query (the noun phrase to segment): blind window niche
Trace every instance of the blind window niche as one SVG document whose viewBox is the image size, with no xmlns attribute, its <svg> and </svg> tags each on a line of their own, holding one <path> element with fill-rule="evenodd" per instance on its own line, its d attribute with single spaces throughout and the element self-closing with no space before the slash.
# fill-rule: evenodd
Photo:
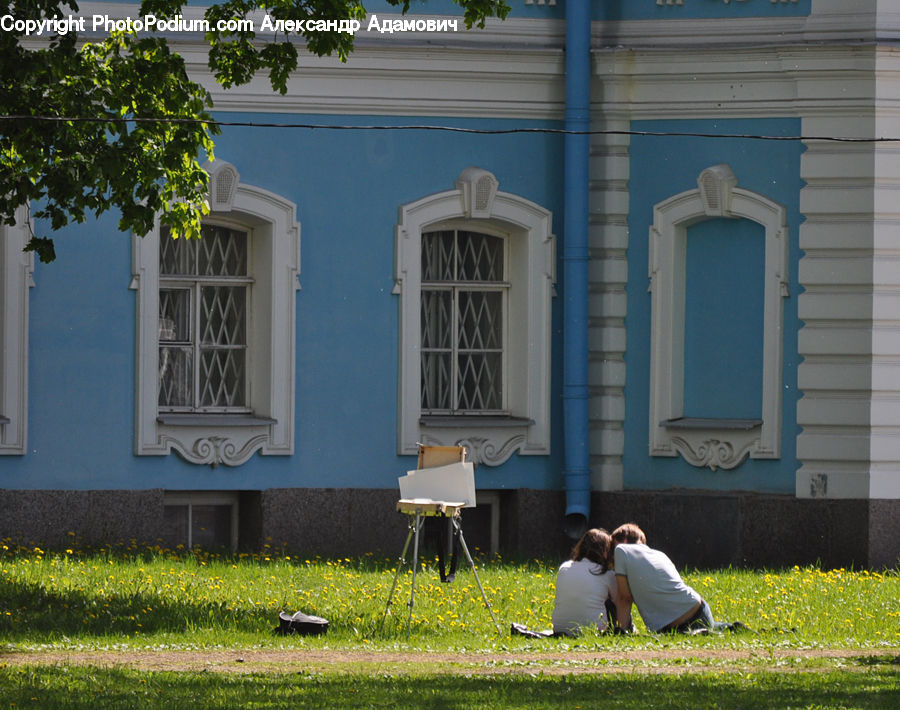
<svg viewBox="0 0 900 710">
<path fill-rule="evenodd" d="M 718 419 L 762 419 L 765 258 L 765 231 L 761 224 L 745 219 L 713 218 L 696 223 L 687 229 L 685 268 L 684 417 Z"/>
<path fill-rule="evenodd" d="M 760 194 L 739 187 L 730 166 L 721 164 L 705 169 L 698 178 L 698 188 L 679 193 L 655 205 L 653 224 L 650 229 L 649 269 L 651 300 L 651 364 L 649 408 L 649 448 L 651 456 L 683 457 L 691 465 L 713 469 L 734 469 L 747 458 L 778 459 L 781 449 L 784 298 L 788 297 L 788 234 L 785 208 Z"/>
</svg>

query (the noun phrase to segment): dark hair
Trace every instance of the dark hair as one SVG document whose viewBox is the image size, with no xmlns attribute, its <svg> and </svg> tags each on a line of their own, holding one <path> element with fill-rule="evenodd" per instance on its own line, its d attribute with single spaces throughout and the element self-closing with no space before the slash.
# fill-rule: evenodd
<svg viewBox="0 0 900 710">
<path fill-rule="evenodd" d="M 587 531 L 578 541 L 572 549 L 571 559 L 575 561 L 587 559 L 601 566 L 600 570 L 593 573 L 598 574 L 605 573 L 609 568 L 609 562 L 612 549 L 612 538 L 606 530 L 601 528 L 594 528 Z"/>
<path fill-rule="evenodd" d="M 612 541 L 616 544 L 625 543 L 636 544 L 634 543 L 646 544 L 646 536 L 639 526 L 634 523 L 626 523 L 615 529 L 612 534 Z"/>
</svg>

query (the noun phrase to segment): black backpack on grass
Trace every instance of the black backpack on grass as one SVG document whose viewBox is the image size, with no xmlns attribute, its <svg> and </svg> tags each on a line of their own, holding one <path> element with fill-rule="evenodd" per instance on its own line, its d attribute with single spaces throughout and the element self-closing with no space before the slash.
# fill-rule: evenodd
<svg viewBox="0 0 900 710">
<path fill-rule="evenodd" d="M 282 635 L 320 635 L 326 633 L 329 625 L 329 621 L 323 618 L 317 616 L 309 615 L 299 611 L 293 614 L 282 611 L 279 615 L 279 627 L 275 629 L 275 632 Z"/>
</svg>

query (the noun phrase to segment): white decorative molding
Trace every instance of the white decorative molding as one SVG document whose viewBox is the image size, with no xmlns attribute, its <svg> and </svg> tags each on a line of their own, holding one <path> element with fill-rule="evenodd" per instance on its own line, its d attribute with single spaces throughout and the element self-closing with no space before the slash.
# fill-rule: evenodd
<svg viewBox="0 0 900 710">
<path fill-rule="evenodd" d="M 697 180 L 701 200 L 707 217 L 729 216 L 731 212 L 731 201 L 733 193 L 733 189 L 737 184 L 737 179 L 727 164 L 719 164 L 703 170 Z"/>
<path fill-rule="evenodd" d="M 294 449 L 295 316 L 300 264 L 300 226 L 296 219 L 296 205 L 287 199 L 256 187 L 235 181 L 230 197 L 231 211 L 215 211 L 207 221 L 247 230 L 250 235 L 252 289 L 248 316 L 250 404 L 253 416 L 235 417 L 198 414 L 179 420 L 178 416 L 158 416 L 159 226 L 144 237 L 133 236 L 133 278 L 131 287 L 137 291 L 135 454 L 140 455 L 165 455 L 174 450 L 190 463 L 233 466 L 243 464 L 255 451 L 265 455 L 290 455 Z M 217 160 L 211 175 L 238 177 L 235 166 Z"/>
<path fill-rule="evenodd" d="M 688 227 L 710 217 L 710 202 L 703 199 L 701 188 L 681 193 L 654 206 L 654 221 L 650 231 L 649 272 L 652 297 L 651 336 L 651 371 L 649 415 L 650 453 L 654 456 L 682 456 L 693 465 L 712 468 L 734 468 L 747 457 L 772 459 L 780 457 L 782 388 L 783 298 L 787 295 L 788 273 L 788 237 L 785 208 L 764 196 L 733 186 L 731 169 L 721 165 L 704 171 L 698 180 L 719 195 L 727 188 L 731 195 L 728 208 L 716 201 L 713 214 L 726 218 L 749 219 L 762 225 L 765 231 L 763 371 L 762 421 L 684 419 L 684 388 L 685 266 Z"/>
<path fill-rule="evenodd" d="M 209 465 L 215 467 L 221 464 L 236 466 L 244 463 L 257 451 L 264 447 L 268 439 L 268 432 L 248 437 L 244 436 L 236 440 L 232 438 L 223 436 L 196 434 L 190 436 L 173 437 L 165 435 L 161 437 L 161 441 L 166 445 L 177 451 L 180 456 L 191 463 Z M 185 442 L 190 442 L 194 435 L 198 437 L 190 444 L 190 448 L 186 448 Z"/>
<path fill-rule="evenodd" d="M 209 204 L 211 212 L 227 212 L 231 211 L 236 190 L 240 180 L 238 171 L 233 165 L 224 161 L 217 160 L 212 163 L 207 163 L 207 169 L 209 177 Z"/>
<path fill-rule="evenodd" d="M 467 459 L 477 465 L 498 466 L 505 462 L 517 451 L 522 449 L 526 442 L 524 434 L 518 433 L 504 440 L 504 436 L 497 436 L 491 437 L 474 435 L 463 438 L 453 439 L 452 432 L 447 431 L 444 436 L 436 436 L 430 433 L 422 436 L 423 444 L 431 446 L 451 445 L 456 446 L 464 446 L 467 451 Z"/>
<path fill-rule="evenodd" d="M 489 218 L 492 212 L 493 204 L 499 185 L 495 175 L 485 170 L 474 167 L 467 167 L 460 175 L 456 182 L 456 187 L 460 191 L 463 213 L 468 218 Z"/>
<path fill-rule="evenodd" d="M 716 472 L 717 468 L 732 469 L 741 464 L 748 455 L 758 437 L 758 432 L 753 432 L 748 440 L 739 442 L 732 437 L 732 441 L 721 441 L 715 438 L 704 439 L 705 434 L 688 438 L 679 436 L 672 436 L 672 443 L 685 460 L 697 467 L 707 467 Z"/>
<path fill-rule="evenodd" d="M 550 379 L 551 301 L 555 277 L 555 245 L 551 212 L 530 201 L 492 188 L 493 197 L 478 204 L 478 217 L 468 216 L 466 192 L 473 197 L 472 187 L 498 182 L 490 172 L 471 167 L 462 173 L 454 190 L 437 193 L 400 207 L 395 239 L 394 294 L 399 296 L 400 342 L 398 380 L 398 454 L 416 454 L 418 442 L 436 445 L 454 445 L 466 441 L 476 464 L 499 465 L 517 451 L 521 454 L 548 454 L 550 450 Z M 448 423 L 445 418 L 423 423 L 421 411 L 421 235 L 427 228 L 470 228 L 508 238 L 509 288 L 508 322 L 517 324 L 507 332 L 505 371 L 504 407 L 512 416 L 504 421 L 472 415 Z"/>
<path fill-rule="evenodd" d="M 30 238 L 28 207 L 22 206 L 16 210 L 14 226 L 0 225 L 0 455 L 24 455 L 27 450 L 28 395 L 28 358 L 29 288 L 33 286 L 33 253 L 22 251 Z"/>
</svg>

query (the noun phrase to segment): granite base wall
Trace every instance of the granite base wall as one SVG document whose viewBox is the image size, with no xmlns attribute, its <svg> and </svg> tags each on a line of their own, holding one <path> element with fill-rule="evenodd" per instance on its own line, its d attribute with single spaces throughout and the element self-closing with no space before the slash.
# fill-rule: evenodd
<svg viewBox="0 0 900 710">
<path fill-rule="evenodd" d="M 650 544 L 668 552 L 678 567 L 713 568 L 727 566 L 762 568 L 815 564 L 825 567 L 894 568 L 900 559 L 900 500 L 803 500 L 788 496 L 687 491 L 645 492 L 594 492 L 589 525 L 611 529 L 623 522 L 634 521 L 646 531 Z M 399 555 L 406 537 L 408 518 L 395 512 L 396 491 L 377 489 L 290 489 L 241 492 L 238 544 L 242 551 L 260 551 L 267 544 L 307 556 Z M 66 549 L 75 541 L 84 546 L 137 542 L 156 544 L 163 529 L 164 491 L 157 489 L 138 491 L 38 491 L 0 490 L 0 536 L 50 549 Z M 565 558 L 573 543 L 562 531 L 565 497 L 562 492 L 522 489 L 499 492 L 499 553 L 512 558 Z M 482 506 L 463 512 L 463 527 L 470 550 L 490 550 L 490 507 Z"/>
<path fill-rule="evenodd" d="M 71 490 L 0 490 L 0 538 L 10 538 L 18 542 L 31 543 L 50 549 L 63 549 L 71 547 L 74 541 L 83 546 L 97 546 L 114 543 L 129 543 L 132 539 L 142 543 L 155 541 L 163 527 L 163 491 L 159 489 L 134 491 L 106 490 L 75 491 Z"/>
<path fill-rule="evenodd" d="M 395 511 L 397 495 L 395 490 L 362 489 L 272 489 L 262 492 L 262 502 L 265 537 L 301 554 L 319 554 L 323 556 L 336 556 L 370 554 L 399 556 L 408 533 L 409 518 Z M 566 555 L 571 543 L 562 532 L 558 523 L 563 514 L 564 498 L 561 493 L 521 489 L 502 493 L 499 506 L 500 528 L 498 551 L 524 557 L 557 557 Z M 473 552 L 490 550 L 490 508 L 478 507 L 462 511 L 463 531 L 468 548 Z"/>
<path fill-rule="evenodd" d="M 650 545 L 667 551 L 677 565 L 707 568 L 729 566 L 763 568 L 818 564 L 825 568 L 894 568 L 900 560 L 900 500 L 825 500 L 745 493 L 722 494 L 691 491 L 667 491 L 663 492 L 613 492 L 595 493 L 592 498 L 592 512 L 597 523 L 611 529 L 623 522 L 634 521 L 645 530 Z"/>
</svg>

